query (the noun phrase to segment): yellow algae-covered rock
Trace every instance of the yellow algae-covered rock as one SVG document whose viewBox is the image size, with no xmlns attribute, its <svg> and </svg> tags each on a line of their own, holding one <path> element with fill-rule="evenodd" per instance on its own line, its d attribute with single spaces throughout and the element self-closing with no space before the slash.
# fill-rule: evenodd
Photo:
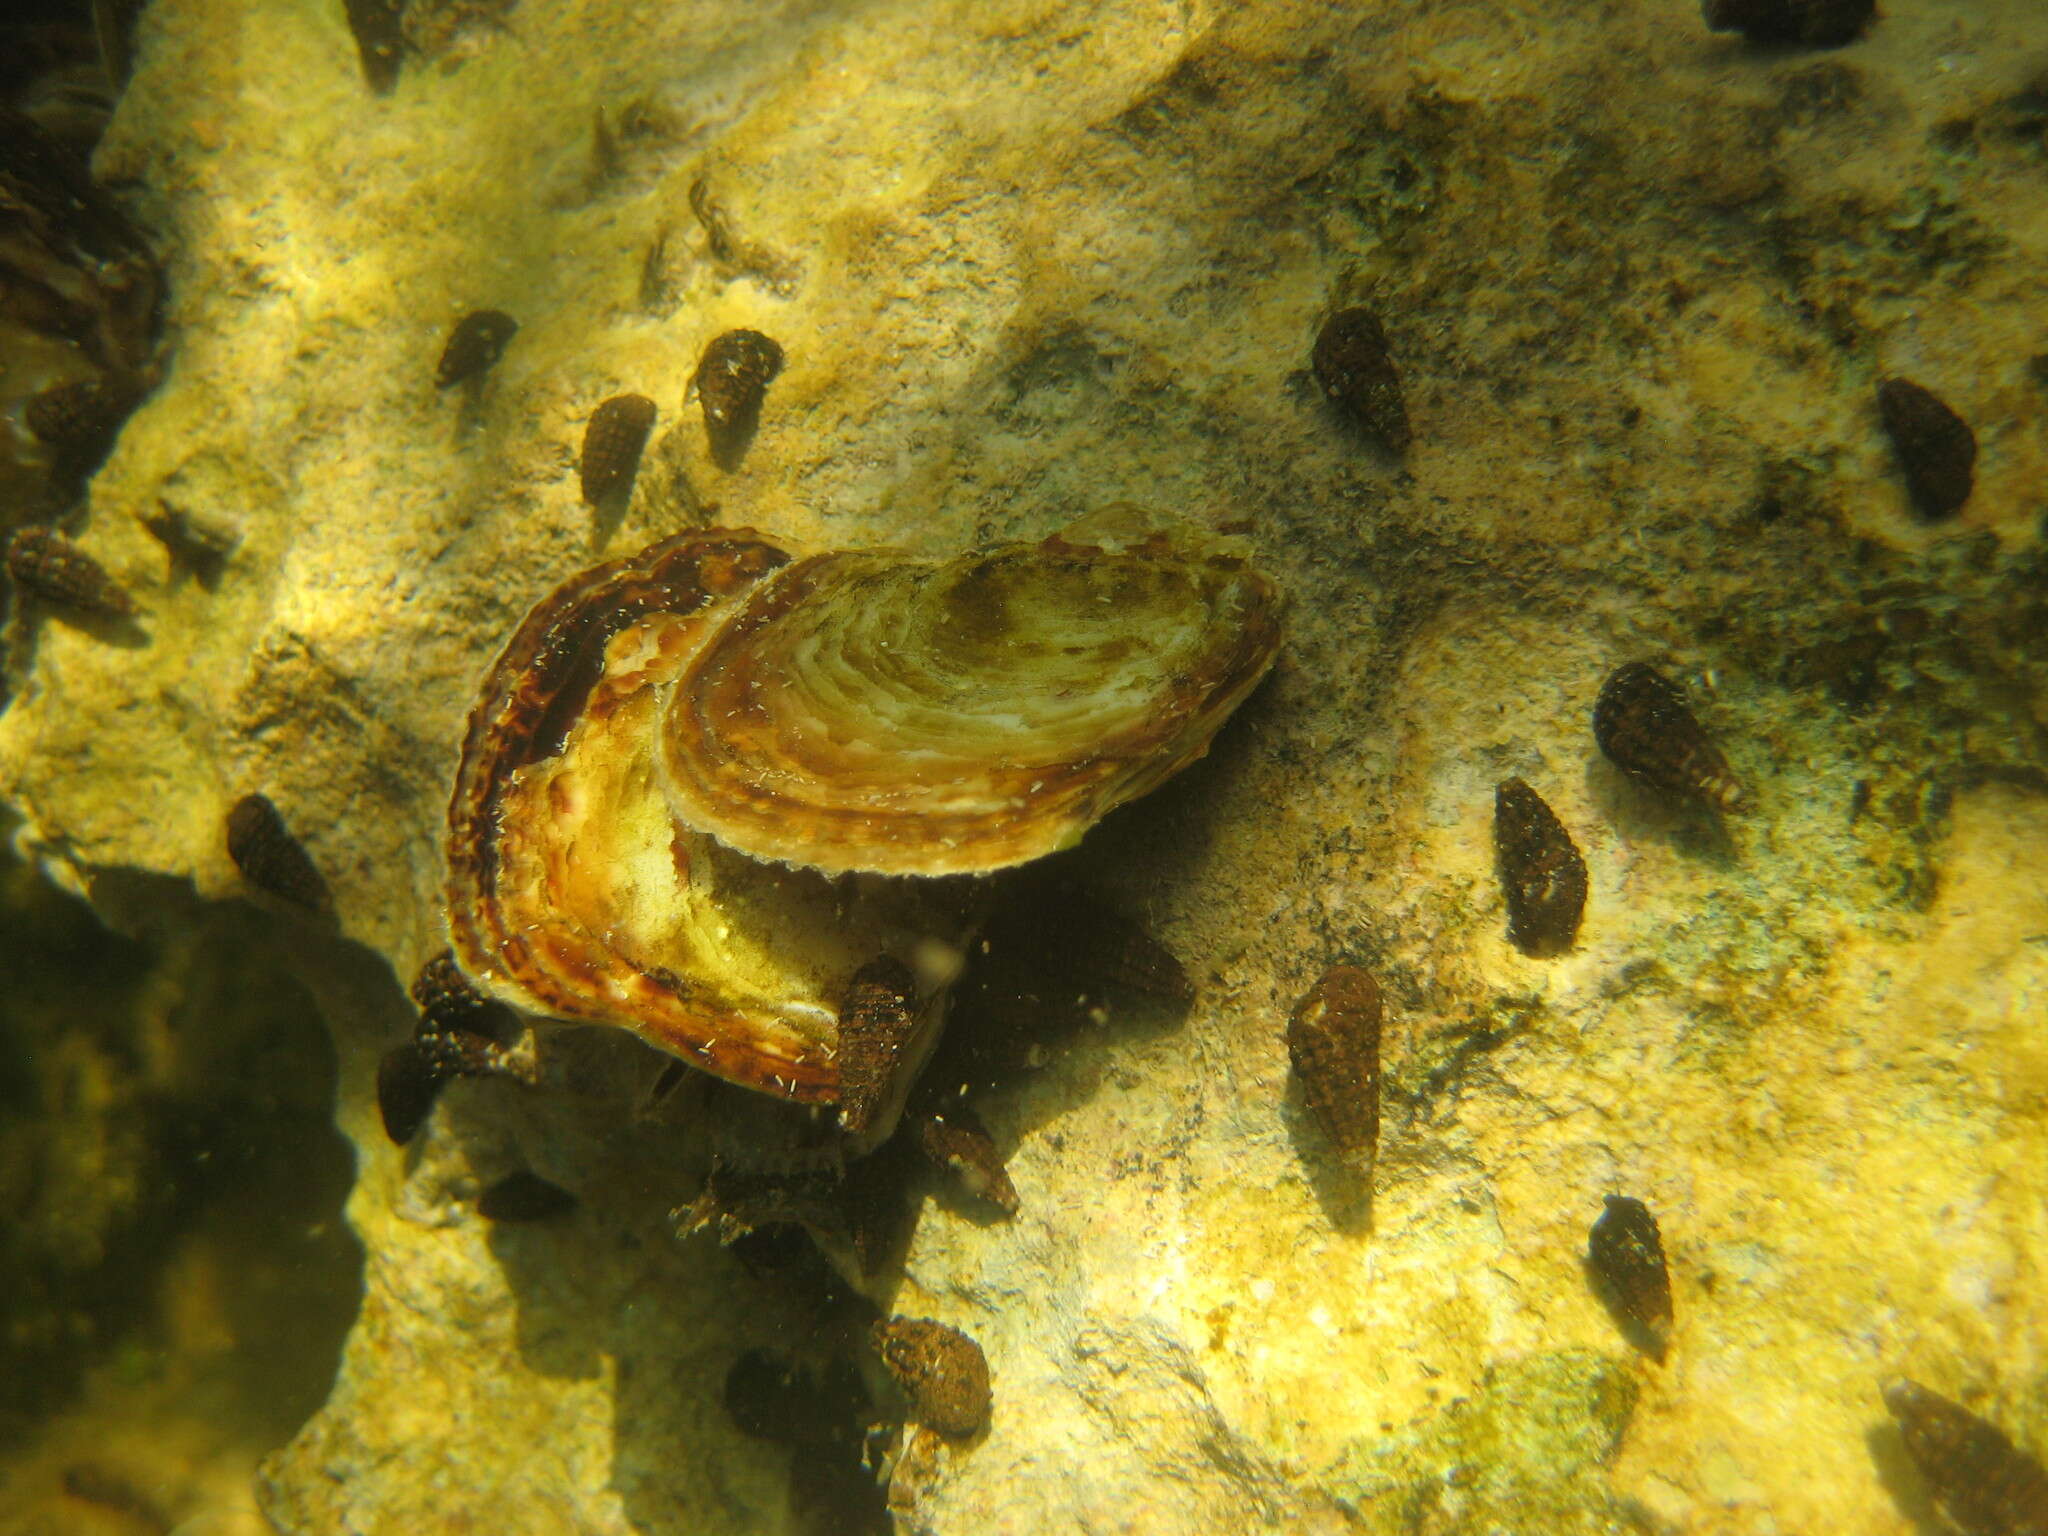
<svg viewBox="0 0 2048 1536">
<path fill-rule="evenodd" d="M 2039 1457 L 2048 1096 L 2041 510 L 2047 460 L 2039 82 L 2048 10 L 2001 0 L 1898 11 L 1828 54 L 1750 48 L 1661 7 L 1113 0 L 600 0 L 519 8 L 370 93 L 342 6 L 151 5 L 100 170 L 166 251 L 167 371 L 57 527 L 138 601 L 132 627 L 29 599 L 8 620 L 0 783 L 27 852 L 97 899 L 248 895 L 222 834 L 230 806 L 265 796 L 331 892 L 332 930 L 277 906 L 278 941 L 334 1032 L 364 1293 L 330 1396 L 264 1472 L 263 1509 L 292 1536 L 430 1525 L 622 1536 L 790 1536 L 888 1521 L 846 1421 L 795 1454 L 732 1421 L 720 1385 L 751 1350 L 800 1351 L 807 1380 L 868 1379 L 877 1414 L 902 1413 L 844 1296 L 771 1226 L 727 1249 L 672 1234 L 748 1117 L 790 1126 L 785 1162 L 810 1179 L 840 1010 L 878 1044 L 859 1091 L 887 1082 L 910 1007 L 884 952 L 921 986 L 966 960 L 928 1081 L 975 1118 L 1016 1198 L 1008 1220 L 925 1178 L 902 1140 L 845 1165 L 884 1241 L 874 1305 L 960 1330 L 985 1352 L 992 1413 L 971 1442 L 908 1429 L 887 1485 L 900 1531 L 1222 1536 L 1343 1526 L 1911 1533 L 1880 1388 L 1904 1376 L 1954 1398 Z M 744 612 L 786 583 L 888 552 L 903 610 L 760 632 L 780 656 L 890 633 L 968 552 L 1042 547 L 1081 509 L 1130 500 L 1247 537 L 1288 606 L 1285 653 L 1203 758 L 1015 879 L 1045 903 L 958 946 L 841 941 L 878 911 L 868 882 L 670 829 L 695 766 L 580 780 L 632 815 L 598 819 L 557 754 L 509 766 L 511 906 L 468 958 L 546 938 L 520 983 L 538 1006 L 628 1027 L 532 1030 L 533 1081 L 456 1080 L 402 1151 L 378 1124 L 374 1066 L 415 1028 L 402 983 L 447 944 L 449 776 L 480 681 L 542 593 L 684 531 L 743 525 L 791 558 L 722 598 Z M 677 925 L 650 954 L 723 956 L 737 1077 L 799 1083 L 788 1103 L 680 1067 L 714 1036 L 678 986 L 656 1031 L 632 992 L 586 988 L 566 912 L 599 919 L 583 958 L 620 979 L 602 927 L 681 893 L 675 850 L 720 894 L 802 923 Z M 1310 978 L 1366 966 L 1385 993 L 1373 1203 L 1355 1214 L 1289 1064 L 1284 1021 Z M 1754 809 L 1720 816 L 1603 754 L 1593 726 L 1603 678 L 1641 658 L 1683 693 Z M 1584 861 L 1588 899 L 1568 943 L 1517 948 L 1494 864 L 1497 786 L 1536 789 Z M 1634 1351 L 1585 1274 L 1588 1231 L 1611 1194 L 1655 1212 L 1673 1301 L 1665 1361 Z M 1874 392 L 1901 376 L 1935 387 L 1977 440 L 1968 501 L 1939 523 L 1918 518 Z M 1323 318 L 1366 307 L 1397 373 L 1406 451 L 1385 453 L 1329 405 L 1312 350 Z M 784 356 L 743 453 L 720 453 L 688 391 L 708 347 L 734 330 L 771 337 Z M 630 393 L 660 407 L 631 487 L 587 506 L 576 454 L 598 402 Z M 1074 971 L 1140 927 L 1187 981 L 1167 1006 Z M 450 325 L 489 308 L 520 328 L 477 387 L 434 385 Z M 577 1196 L 559 1221 L 492 1223 L 478 1201 L 521 1169 Z M 731 761 L 830 788 L 848 767 L 734 737 Z M 156 527 L 219 528 L 209 569 L 169 558 Z M 618 679 L 616 721 L 642 714 L 658 741 L 665 696 Z M 793 858 L 853 866 L 803 828 Z"/>
</svg>

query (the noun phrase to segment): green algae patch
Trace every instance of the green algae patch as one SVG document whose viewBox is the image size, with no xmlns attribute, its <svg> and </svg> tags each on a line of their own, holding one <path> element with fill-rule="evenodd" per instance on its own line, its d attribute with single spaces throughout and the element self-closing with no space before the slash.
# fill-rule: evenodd
<svg viewBox="0 0 2048 1536">
<path fill-rule="evenodd" d="M 1590 1349 L 1568 1349 L 1489 1366 L 1478 1395 L 1454 1402 L 1436 1418 L 1411 1430 L 1352 1441 L 1325 1476 L 1330 1493 L 1371 1532 L 1488 1533 L 1495 1536 L 1588 1536 L 1648 1531 L 1647 1517 L 1612 1494 L 1603 1468 L 1619 1447 L 1635 1407 L 1638 1386 L 1625 1363 Z"/>
</svg>

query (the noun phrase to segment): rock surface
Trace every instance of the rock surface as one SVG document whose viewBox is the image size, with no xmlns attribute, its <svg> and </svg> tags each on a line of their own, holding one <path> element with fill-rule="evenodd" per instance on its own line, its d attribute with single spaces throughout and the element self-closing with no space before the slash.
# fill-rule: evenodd
<svg viewBox="0 0 2048 1536">
<path fill-rule="evenodd" d="M 638 1047 L 584 1036 L 558 1047 L 582 1094 L 457 1083 L 415 1148 L 392 1149 L 376 1124 L 374 1061 L 410 1024 L 401 985 L 439 945 L 437 833 L 465 708 L 497 644 L 540 592 L 593 558 L 714 517 L 820 543 L 951 551 L 1129 499 L 1207 523 L 1244 522 L 1294 606 L 1281 666 L 1200 766 L 1092 834 L 1073 867 L 1184 958 L 1200 990 L 1184 1019 L 1118 1012 L 978 1101 L 1023 1202 L 1007 1223 L 927 1202 L 889 1306 L 968 1331 L 989 1357 L 995 1419 L 973 1444 L 909 1440 L 888 1494 L 906 1532 L 1912 1530 L 1870 1442 L 1893 1374 L 1974 1399 L 2024 1444 L 2048 1435 L 2047 946 L 2046 370 L 2047 13 L 2021 0 L 1897 10 L 1839 52 L 1759 52 L 1633 2 L 1588 7 L 999 0 L 531 5 L 368 93 L 338 5 L 154 4 L 101 162 L 169 251 L 174 364 L 95 480 L 79 537 L 146 609 L 128 644 L 31 609 L 14 619 L 0 777 L 26 852 L 87 893 L 140 870 L 239 895 L 220 827 L 243 793 L 268 794 L 332 888 L 340 936 L 282 929 L 337 1038 L 367 1292 L 332 1397 L 260 1479 L 279 1529 L 640 1533 L 806 1531 L 781 1450 L 740 1436 L 718 1400 L 731 1360 L 809 1326 L 707 1239 L 672 1235 L 702 1158 L 686 1127 L 633 1122 L 602 1089 L 643 1081 Z M 1337 961 L 1367 964 L 1386 990 L 1385 1114 L 1370 1218 L 1341 1203 L 1285 1068 L 1286 1007 Z M 1681 677 L 1756 804 L 1726 822 L 1648 796 L 1598 758 L 1587 722 L 1602 677 L 1639 658 Z M 1586 855 L 1592 892 L 1576 949 L 1533 961 L 1508 945 L 1489 836 L 1495 784 L 1518 775 L 1544 795 Z M 1658 1211 L 1676 1294 L 1670 1360 L 1637 1359 L 1584 1282 L 1584 1231 L 1617 1191 Z M 1924 380 L 1971 422 L 1981 448 L 1969 506 L 1937 529 L 1914 519 L 1870 400 L 1887 374 Z M 1333 414 L 1307 367 L 1320 320 L 1368 299 L 1385 323 L 1414 435 L 1397 465 Z M 736 467 L 715 460 L 685 388 L 708 339 L 740 326 L 774 336 L 788 358 Z M 590 409 L 629 390 L 661 410 L 630 506 L 597 523 L 579 500 L 574 452 Z M 239 524 L 242 540 L 211 586 L 171 570 L 143 523 L 166 504 Z M 578 1195 L 566 1222 L 494 1230 L 473 1212 L 476 1190 L 524 1166 Z M 433 387 L 448 325 L 490 307 L 521 328 L 475 391 Z"/>
<path fill-rule="evenodd" d="M 352 1181 L 352 1152 L 330 1126 L 334 1058 L 318 1015 L 260 914 L 238 903 L 202 905 L 172 883 L 104 875 L 96 896 L 128 936 L 111 936 L 91 911 L 0 850 L 0 1179 L 0 1530 L 32 1536 L 112 1529 L 123 1514 L 156 1530 L 205 1514 L 215 1536 L 260 1531 L 251 1479 L 259 1460 L 321 1405 L 358 1300 L 358 1252 L 338 1213 Z"/>
</svg>

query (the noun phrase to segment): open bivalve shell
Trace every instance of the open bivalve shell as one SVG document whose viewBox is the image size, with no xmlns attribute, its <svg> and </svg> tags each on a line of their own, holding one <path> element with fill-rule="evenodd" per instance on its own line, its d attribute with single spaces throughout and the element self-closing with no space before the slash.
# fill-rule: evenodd
<svg viewBox="0 0 2048 1536">
<path fill-rule="evenodd" d="M 1266 672 L 1280 640 L 1276 591 L 1228 540 L 1186 534 L 1091 542 L 1075 528 L 1037 544 L 1005 544 L 934 563 L 891 551 L 823 553 L 784 567 L 735 599 L 733 610 L 676 676 L 664 712 L 660 756 L 669 803 L 678 820 L 754 857 L 821 869 L 932 876 L 990 871 L 1070 847 L 1108 811 L 1145 793 L 1204 753 L 1216 730 Z"/>
<path fill-rule="evenodd" d="M 793 1101 L 841 1100 L 841 1008 L 855 979 L 885 957 L 904 968 L 915 1025 L 900 1051 L 899 1088 L 905 1092 L 937 1029 L 945 991 L 988 904 L 989 881 L 904 876 L 973 875 L 1070 845 L 1098 818 L 1191 762 L 1270 665 L 1280 638 L 1275 592 L 1225 540 L 1157 534 L 1121 543 L 1058 536 L 931 563 L 889 551 L 808 555 L 747 529 L 684 532 L 570 579 L 529 613 L 494 664 L 468 727 L 449 815 L 447 905 L 454 957 L 482 990 L 535 1016 L 619 1026 L 721 1078 Z M 894 1102 L 860 1117 L 875 1139 L 894 1121 Z"/>
</svg>

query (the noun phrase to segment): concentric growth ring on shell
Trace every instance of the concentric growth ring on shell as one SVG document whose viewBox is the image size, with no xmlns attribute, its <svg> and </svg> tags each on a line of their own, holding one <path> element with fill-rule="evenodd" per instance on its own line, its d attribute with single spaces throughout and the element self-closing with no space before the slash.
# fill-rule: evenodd
<svg viewBox="0 0 2048 1536">
<path fill-rule="evenodd" d="M 826 553 L 790 565 L 737 600 L 734 613 L 677 674 L 664 709 L 660 766 L 676 818 L 753 857 L 826 870 L 938 875 L 994 870 L 1068 847 L 1109 810 L 1145 793 L 1195 759 L 1272 662 L 1280 635 L 1274 588 L 1234 552 L 1155 537 L 1133 547 L 1108 548 L 1053 538 L 1038 544 L 1007 544 L 934 563 L 887 551 Z"/>
<path fill-rule="evenodd" d="M 1198 535 L 1006 545 L 937 563 L 886 550 L 805 556 L 750 530 L 707 529 L 675 536 L 571 578 L 532 609 L 493 664 L 469 724 L 450 809 L 446 855 L 449 937 L 455 961 L 482 993 L 536 1016 L 620 1027 L 714 1075 L 789 1100 L 839 1103 L 849 1135 L 885 1136 L 942 1020 L 945 990 L 988 906 L 987 881 L 902 878 L 1000 869 L 1074 842 L 1098 817 L 1192 761 L 1271 663 L 1280 635 L 1275 591 L 1229 542 Z M 893 976 L 888 1014 L 847 1002 L 857 977 Z"/>
</svg>

